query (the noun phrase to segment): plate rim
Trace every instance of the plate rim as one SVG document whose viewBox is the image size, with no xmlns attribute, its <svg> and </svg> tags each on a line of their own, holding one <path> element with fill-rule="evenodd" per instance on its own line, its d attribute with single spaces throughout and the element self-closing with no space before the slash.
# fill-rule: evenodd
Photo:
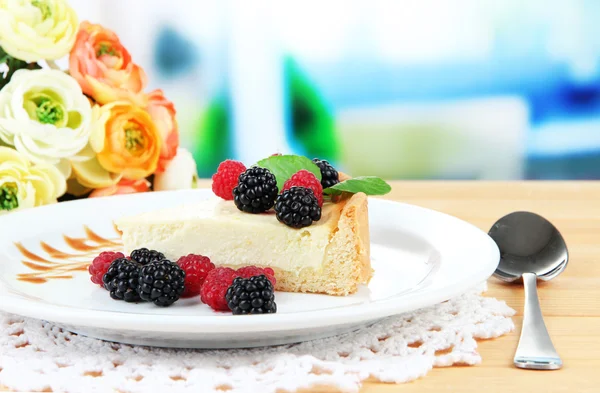
<svg viewBox="0 0 600 393">
<path fill-rule="evenodd" d="M 482 262 L 480 268 L 470 272 L 460 281 L 431 290 L 431 285 L 425 285 L 413 291 L 372 302 L 346 305 L 330 309 L 312 310 L 264 315 L 255 315 L 250 318 L 242 318 L 225 315 L 198 316 L 192 315 L 172 315 L 167 318 L 159 318 L 154 314 L 90 309 L 56 304 L 45 304 L 10 293 L 0 279 L 0 310 L 25 317 L 44 320 L 59 324 L 98 329 L 105 329 L 134 332 L 195 333 L 214 334 L 258 331 L 265 332 L 289 331 L 291 326 L 295 329 L 314 329 L 320 327 L 363 323 L 389 317 L 440 303 L 463 293 L 489 278 L 496 269 L 500 254 L 495 242 L 484 232 L 475 225 L 443 212 L 415 205 L 386 199 L 369 197 L 369 202 L 390 207 L 397 206 L 439 216 L 455 224 L 469 229 L 475 236 L 480 238 L 481 246 L 488 254 L 478 257 Z M 209 192 L 208 187 L 191 190 L 165 191 L 151 193 L 113 196 L 94 199 L 103 200 L 109 198 L 116 203 L 121 199 L 137 198 L 158 193 L 170 193 Z M 7 216 L 13 219 L 51 209 L 56 209 L 57 205 L 49 205 L 0 216 L 0 226 Z M 73 204 L 92 203 L 90 199 L 60 202 L 64 209 Z M 399 305 L 399 300 L 410 305 L 409 307 Z M 310 315 L 310 319 L 298 316 Z"/>
</svg>

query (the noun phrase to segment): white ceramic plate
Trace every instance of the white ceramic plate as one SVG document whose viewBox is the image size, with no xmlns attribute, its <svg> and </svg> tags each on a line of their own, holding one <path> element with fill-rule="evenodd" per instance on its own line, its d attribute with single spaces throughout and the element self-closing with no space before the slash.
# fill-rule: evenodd
<svg viewBox="0 0 600 393">
<path fill-rule="evenodd" d="M 276 293 L 278 313 L 270 315 L 235 316 L 230 314 L 214 312 L 197 299 L 182 299 L 169 308 L 161 308 L 148 303 L 133 304 L 112 300 L 106 291 L 90 281 L 85 265 L 102 250 L 119 249 L 119 239 L 111 221 L 120 216 L 203 199 L 212 195 L 210 190 L 171 191 L 73 201 L 0 216 L 0 310 L 53 322 L 66 329 L 87 336 L 125 343 L 170 347 L 219 348 L 247 347 L 295 342 L 331 336 L 355 329 L 389 316 L 442 302 L 467 290 L 488 278 L 496 268 L 500 254 L 492 239 L 474 226 L 442 213 L 410 205 L 375 199 L 369 201 L 372 259 L 375 274 L 370 284 L 351 296 L 343 297 L 310 294 Z"/>
</svg>

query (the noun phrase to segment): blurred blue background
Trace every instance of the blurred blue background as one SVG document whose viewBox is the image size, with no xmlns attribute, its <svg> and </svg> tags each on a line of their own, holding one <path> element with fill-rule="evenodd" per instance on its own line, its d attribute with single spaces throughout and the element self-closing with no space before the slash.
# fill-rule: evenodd
<svg viewBox="0 0 600 393">
<path fill-rule="evenodd" d="M 237 1 L 138 0 L 70 0 L 82 17 L 115 29 L 138 63 L 149 73 L 151 87 L 162 87 L 178 108 L 183 145 L 193 151 L 201 175 L 210 176 L 223 158 L 235 158 L 250 164 L 275 152 L 290 152 L 329 159 L 341 169 L 355 175 L 371 174 L 396 179 L 600 179 L 600 0 L 513 0 L 325 1 Z"/>
</svg>

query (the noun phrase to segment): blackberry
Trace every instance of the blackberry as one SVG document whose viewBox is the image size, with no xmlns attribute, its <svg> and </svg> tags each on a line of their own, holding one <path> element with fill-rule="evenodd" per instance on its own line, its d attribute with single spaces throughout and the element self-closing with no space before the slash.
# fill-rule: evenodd
<svg viewBox="0 0 600 393">
<path fill-rule="evenodd" d="M 135 250 L 131 252 L 130 257 L 141 265 L 143 266 L 153 261 L 165 259 L 165 257 L 163 253 L 154 250 L 150 250 L 147 248 L 141 248 Z"/>
<path fill-rule="evenodd" d="M 328 188 L 338 183 L 339 183 L 339 174 L 337 170 L 326 160 L 321 160 L 316 157 L 313 161 L 319 168 L 322 176 L 321 183 L 323 189 Z"/>
<path fill-rule="evenodd" d="M 233 190 L 234 202 L 238 209 L 245 212 L 254 214 L 264 212 L 272 208 L 278 195 L 278 189 L 275 176 L 267 169 L 258 167 L 251 167 L 241 174 L 238 180 L 238 184 Z"/>
<path fill-rule="evenodd" d="M 232 285 L 228 288 L 225 296 L 229 307 L 234 315 L 243 314 L 265 314 L 276 313 L 277 309 L 275 301 L 273 285 L 265 275 L 260 275 L 251 277 L 247 279 L 239 277 L 234 280 Z"/>
<path fill-rule="evenodd" d="M 179 299 L 185 288 L 185 272 L 176 264 L 168 260 L 164 259 L 151 262 L 139 270 L 139 280 L 138 293 L 143 300 L 152 302 L 156 305 L 166 307 L 171 305 Z"/>
<path fill-rule="evenodd" d="M 276 217 L 281 222 L 288 226 L 295 228 L 300 228 L 310 226 L 315 221 L 321 220 L 321 209 L 317 199 L 311 189 L 297 186 L 286 190 L 278 196 L 275 206 Z"/>
<path fill-rule="evenodd" d="M 137 302 L 141 300 L 137 290 L 138 284 L 138 278 L 140 269 L 140 265 L 125 258 L 118 258 L 111 263 L 107 271 L 104 275 L 102 279 L 104 286 L 110 293 L 111 298 L 118 300 L 123 300 L 127 302 Z"/>
</svg>

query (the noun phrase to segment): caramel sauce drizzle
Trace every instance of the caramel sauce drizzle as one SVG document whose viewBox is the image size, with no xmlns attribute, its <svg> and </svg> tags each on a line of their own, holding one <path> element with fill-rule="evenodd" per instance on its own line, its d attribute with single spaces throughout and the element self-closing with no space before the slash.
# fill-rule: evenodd
<svg viewBox="0 0 600 393">
<path fill-rule="evenodd" d="M 17 275 L 17 280 L 35 284 L 40 284 L 45 283 L 52 279 L 72 279 L 74 272 L 87 271 L 88 267 L 91 262 L 92 258 L 102 251 L 114 250 L 122 245 L 120 238 L 121 233 L 113 222 L 113 228 L 119 237 L 111 238 L 103 238 L 88 227 L 84 226 L 85 237 L 71 237 L 63 234 L 63 239 L 65 243 L 70 249 L 66 252 L 52 246 L 45 242 L 41 241 L 40 245 L 45 255 L 42 256 L 31 251 L 20 242 L 14 244 L 24 258 L 21 263 L 31 271 Z"/>
</svg>

